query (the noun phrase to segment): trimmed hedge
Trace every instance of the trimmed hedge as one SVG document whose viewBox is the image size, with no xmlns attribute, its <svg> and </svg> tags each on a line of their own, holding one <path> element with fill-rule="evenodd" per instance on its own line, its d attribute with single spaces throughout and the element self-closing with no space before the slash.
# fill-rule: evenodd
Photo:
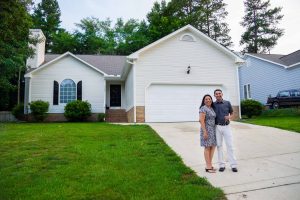
<svg viewBox="0 0 300 200">
<path fill-rule="evenodd" d="M 23 120 L 24 118 L 24 104 L 22 103 L 15 105 L 13 109 L 12 108 L 12 113 L 15 117 L 15 118 L 19 120 Z"/>
<path fill-rule="evenodd" d="M 104 122 L 106 119 L 106 114 L 104 113 L 99 113 L 98 116 L 98 121 L 100 122 Z"/>
<path fill-rule="evenodd" d="M 249 119 L 250 118 L 253 116 L 257 116 L 261 115 L 263 109 L 263 105 L 259 102 L 255 100 L 249 99 L 241 101 L 241 113 L 242 115 L 246 115 Z"/>
<path fill-rule="evenodd" d="M 83 101 L 78 100 L 67 103 L 67 104 L 64 109 L 64 115 L 67 119 L 69 121 L 86 121 L 89 116 L 91 116 L 91 104 L 87 101 Z"/>
<path fill-rule="evenodd" d="M 47 102 L 40 100 L 36 100 L 38 101 L 33 101 L 30 103 L 29 104 L 31 112 L 33 116 L 36 121 L 44 121 L 44 120 L 47 116 L 49 114 L 47 114 L 49 107 L 49 102 Z"/>
</svg>

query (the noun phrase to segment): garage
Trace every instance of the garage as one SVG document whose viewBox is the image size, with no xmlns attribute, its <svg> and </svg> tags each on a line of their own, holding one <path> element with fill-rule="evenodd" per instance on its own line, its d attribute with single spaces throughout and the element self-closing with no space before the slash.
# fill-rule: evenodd
<svg viewBox="0 0 300 200">
<path fill-rule="evenodd" d="M 174 122 L 195 121 L 199 121 L 199 107 L 201 103 L 202 99 L 205 94 L 209 94 L 213 96 L 213 93 L 216 88 L 221 88 L 226 95 L 226 93 L 223 88 L 219 85 L 180 85 L 156 84 L 152 84 L 146 89 L 145 108 L 145 122 Z"/>
</svg>

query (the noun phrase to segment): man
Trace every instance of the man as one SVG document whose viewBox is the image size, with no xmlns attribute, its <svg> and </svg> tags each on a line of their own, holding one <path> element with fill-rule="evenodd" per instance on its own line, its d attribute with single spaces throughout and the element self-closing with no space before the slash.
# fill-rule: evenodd
<svg viewBox="0 0 300 200">
<path fill-rule="evenodd" d="M 225 100 L 223 100 L 223 94 L 221 89 L 217 89 L 214 91 L 214 95 L 216 99 L 216 101 L 214 104 L 216 116 L 216 129 L 217 149 L 218 153 L 219 171 L 222 172 L 225 170 L 225 164 L 223 154 L 223 137 L 224 139 L 226 144 L 227 150 L 227 154 L 230 165 L 233 172 L 238 172 L 237 167 L 237 163 L 233 150 L 233 146 L 232 133 L 230 127 L 229 128 L 230 119 L 233 113 L 233 110 L 230 102 Z"/>
</svg>

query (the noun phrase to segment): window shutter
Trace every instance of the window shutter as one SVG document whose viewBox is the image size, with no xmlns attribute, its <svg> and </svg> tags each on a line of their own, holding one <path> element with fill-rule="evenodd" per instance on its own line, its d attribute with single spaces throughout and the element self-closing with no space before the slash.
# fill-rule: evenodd
<svg viewBox="0 0 300 200">
<path fill-rule="evenodd" d="M 59 85 L 57 81 L 54 81 L 53 84 L 53 105 L 58 105 L 58 99 Z"/>
<path fill-rule="evenodd" d="M 82 81 L 79 81 L 77 84 L 77 100 L 82 100 Z"/>
</svg>

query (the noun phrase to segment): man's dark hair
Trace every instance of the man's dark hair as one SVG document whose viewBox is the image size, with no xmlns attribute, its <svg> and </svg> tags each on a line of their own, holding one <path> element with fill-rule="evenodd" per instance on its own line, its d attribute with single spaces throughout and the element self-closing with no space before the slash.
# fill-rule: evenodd
<svg viewBox="0 0 300 200">
<path fill-rule="evenodd" d="M 214 92 L 214 94 L 218 91 L 222 92 L 222 90 L 220 89 L 215 89 Z"/>
</svg>

